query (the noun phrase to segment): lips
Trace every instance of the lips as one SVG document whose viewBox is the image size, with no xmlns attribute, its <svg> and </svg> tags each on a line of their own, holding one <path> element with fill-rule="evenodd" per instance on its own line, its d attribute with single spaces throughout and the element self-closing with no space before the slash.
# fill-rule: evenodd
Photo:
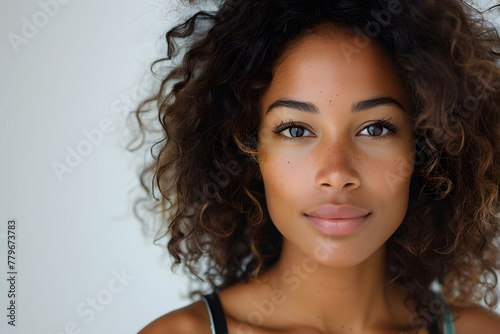
<svg viewBox="0 0 500 334">
<path fill-rule="evenodd" d="M 313 225 L 320 232 L 327 235 L 337 235 L 337 236 L 350 234 L 354 232 L 362 226 L 370 213 L 367 211 L 360 208 L 345 204 L 341 205 L 326 204 L 321 206 L 305 215 L 305 216 Z"/>
<path fill-rule="evenodd" d="M 325 219 L 336 219 L 357 218 L 365 216 L 369 214 L 369 212 L 363 209 L 353 206 L 345 204 L 341 205 L 325 204 L 316 209 L 305 214 L 308 216 Z"/>
</svg>

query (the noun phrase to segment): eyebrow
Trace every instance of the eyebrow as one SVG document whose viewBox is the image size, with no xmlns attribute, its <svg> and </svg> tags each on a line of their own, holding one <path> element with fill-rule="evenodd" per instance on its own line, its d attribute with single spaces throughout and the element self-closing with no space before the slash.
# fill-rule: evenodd
<svg viewBox="0 0 500 334">
<path fill-rule="evenodd" d="M 374 98 L 360 101 L 352 104 L 351 112 L 358 112 L 374 108 L 383 105 L 393 105 L 397 107 L 403 111 L 406 111 L 402 104 L 393 98 L 388 96 L 382 96 Z M 317 107 L 313 103 L 309 102 L 286 99 L 279 99 L 270 105 L 267 110 L 266 114 L 278 107 L 282 107 L 294 109 L 304 112 L 315 113 L 319 112 Z"/>
</svg>

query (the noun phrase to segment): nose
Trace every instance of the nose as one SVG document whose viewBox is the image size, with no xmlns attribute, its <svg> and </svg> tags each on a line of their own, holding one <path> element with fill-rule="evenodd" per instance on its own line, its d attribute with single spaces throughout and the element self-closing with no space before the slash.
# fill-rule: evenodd
<svg viewBox="0 0 500 334">
<path fill-rule="evenodd" d="M 353 190 L 359 187 L 361 182 L 360 176 L 353 164 L 354 155 L 350 149 L 341 143 L 338 142 L 318 150 L 315 158 L 317 169 L 316 168 L 315 183 L 317 188 L 328 190 L 326 189 L 337 190 Z"/>
</svg>

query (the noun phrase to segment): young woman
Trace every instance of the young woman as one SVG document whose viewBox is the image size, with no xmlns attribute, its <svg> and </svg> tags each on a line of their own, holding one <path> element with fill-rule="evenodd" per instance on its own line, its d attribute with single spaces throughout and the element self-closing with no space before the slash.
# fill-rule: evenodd
<svg viewBox="0 0 500 334">
<path fill-rule="evenodd" d="M 157 185 L 161 195 L 155 208 L 163 212 L 169 251 L 177 265 L 181 264 L 199 278 L 210 283 L 210 291 L 194 291 L 203 298 L 154 320 L 139 333 L 164 333 L 372 333 L 500 333 L 500 317 L 492 310 L 498 303 L 496 270 L 500 267 L 497 241 L 500 218 L 499 186 L 500 182 L 500 39 L 493 25 L 466 3 L 456 0 L 305 1 L 291 0 L 223 1 L 216 12 L 199 12 L 167 33 L 168 56 L 154 63 L 167 61 L 169 68 L 158 93 L 141 105 L 136 114 L 142 130 L 152 102 L 157 102 L 162 138 L 152 147 L 159 150 L 154 163 L 144 170 L 140 180 L 149 194 Z M 153 175 L 153 189 L 144 180 Z M 489 308 L 478 306 L 483 300 Z"/>
</svg>

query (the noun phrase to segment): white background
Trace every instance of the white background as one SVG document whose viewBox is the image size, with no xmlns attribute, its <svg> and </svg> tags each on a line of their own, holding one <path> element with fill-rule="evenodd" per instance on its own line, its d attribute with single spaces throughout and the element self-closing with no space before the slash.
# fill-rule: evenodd
<svg viewBox="0 0 500 334">
<path fill-rule="evenodd" d="M 134 108 L 148 85 L 148 66 L 164 52 L 163 35 L 176 20 L 196 10 L 181 2 L 152 0 L 136 1 L 69 0 L 54 7 L 55 0 L 0 0 L 0 67 L 0 150 L 1 154 L 0 229 L 0 333 L 79 333 L 112 333 L 135 333 L 157 317 L 187 304 L 188 280 L 170 271 L 170 260 L 163 245 L 153 245 L 154 233 L 143 230 L 132 213 L 133 200 L 142 193 L 137 180 L 138 169 L 149 152 L 130 153 L 124 149 L 129 141 L 125 118 L 128 111 Z M 7 325 L 7 223 L 9 219 L 16 219 L 16 328 Z M 70 167 L 67 162 L 69 151 L 87 152 Z M 53 166 L 58 163 L 72 170 L 57 176 Z M 89 140 L 85 133 L 94 134 L 94 143 L 86 147 Z M 11 40 L 16 35 L 23 41 L 16 45 Z"/>
</svg>

